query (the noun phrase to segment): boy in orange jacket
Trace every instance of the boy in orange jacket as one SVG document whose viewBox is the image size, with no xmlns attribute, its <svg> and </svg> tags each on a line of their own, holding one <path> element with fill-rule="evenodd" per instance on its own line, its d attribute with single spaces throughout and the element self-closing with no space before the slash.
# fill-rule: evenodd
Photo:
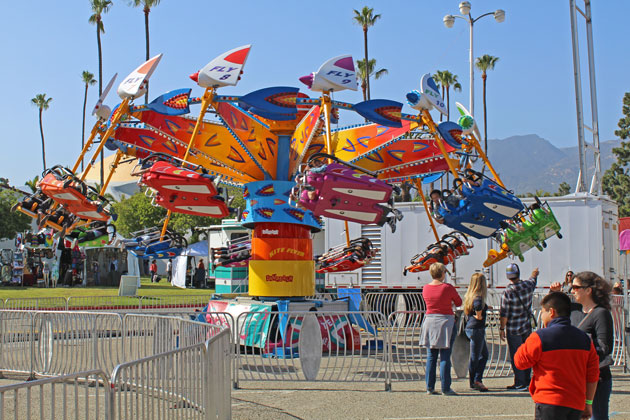
<svg viewBox="0 0 630 420">
<path fill-rule="evenodd" d="M 590 418 L 592 413 L 592 400 L 594 396 L 599 376 L 599 359 L 590 337 L 579 329 L 572 326 L 569 319 L 571 304 L 569 297 L 560 292 L 550 292 L 541 302 L 542 307 L 541 320 L 544 327 L 532 333 L 516 352 L 514 362 L 518 369 L 534 368 L 529 390 L 536 405 L 534 418 L 542 420 L 574 420 Z"/>
</svg>

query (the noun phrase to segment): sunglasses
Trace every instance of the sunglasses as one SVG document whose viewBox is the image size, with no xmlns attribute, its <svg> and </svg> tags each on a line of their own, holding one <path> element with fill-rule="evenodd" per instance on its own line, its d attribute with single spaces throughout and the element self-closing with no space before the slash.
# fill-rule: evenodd
<svg viewBox="0 0 630 420">
<path fill-rule="evenodd" d="M 586 286 L 572 285 L 572 290 L 576 290 L 589 288 L 591 286 Z"/>
</svg>

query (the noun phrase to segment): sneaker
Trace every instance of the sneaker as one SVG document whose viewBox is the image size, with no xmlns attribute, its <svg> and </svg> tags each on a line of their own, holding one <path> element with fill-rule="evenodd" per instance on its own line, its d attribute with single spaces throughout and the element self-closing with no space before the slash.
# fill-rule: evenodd
<svg viewBox="0 0 630 420">
<path fill-rule="evenodd" d="M 506 389 L 510 390 L 514 390 L 519 387 L 518 385 L 514 384 L 513 385 L 507 386 Z"/>
<path fill-rule="evenodd" d="M 454 390 L 450 389 L 443 391 L 443 395 L 448 396 L 456 396 L 458 395 Z"/>
<path fill-rule="evenodd" d="M 436 391 L 433 389 L 427 389 L 426 393 L 429 395 L 440 395 L 440 392 Z"/>
<path fill-rule="evenodd" d="M 523 385 L 515 388 L 514 390 L 518 392 L 527 392 L 529 391 L 529 387 L 525 385 Z"/>
</svg>

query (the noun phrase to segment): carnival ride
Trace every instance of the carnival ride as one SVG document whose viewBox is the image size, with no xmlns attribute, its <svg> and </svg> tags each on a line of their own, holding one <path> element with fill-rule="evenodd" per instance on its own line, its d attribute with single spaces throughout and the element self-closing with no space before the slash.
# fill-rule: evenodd
<svg viewBox="0 0 630 420">
<path fill-rule="evenodd" d="M 310 97 L 293 87 L 269 87 L 240 96 L 219 95 L 219 89 L 237 84 L 252 46 L 248 45 L 223 53 L 190 77 L 205 91 L 200 97 L 191 97 L 191 89 L 179 89 L 163 94 L 148 104 L 133 106 L 132 101 L 144 94 L 146 84 L 161 59 L 160 54 L 138 67 L 117 88 L 122 102 L 111 111 L 103 102 L 116 77 L 108 85 L 92 112 L 98 119 L 84 148 L 72 169 L 56 166 L 44 172 L 36 192 L 15 205 L 15 209 L 39 220 L 40 224 L 80 238 L 91 223 L 104 230 L 116 218 L 103 194 L 119 162 L 125 155 L 140 159 L 135 173 L 155 203 L 169 210 L 162 226 L 134 233 L 133 238 L 119 243 L 141 258 L 168 258 L 178 255 L 187 244 L 182 235 L 167 229 L 172 212 L 220 218 L 230 215 L 229 199 L 221 190 L 226 186 L 241 186 L 246 203 L 241 223 L 252 231 L 251 238 L 212 253 L 213 265 L 249 265 L 249 295 L 270 299 L 283 297 L 298 298 L 314 294 L 314 272 L 352 271 L 368 263 L 378 252 L 367 238 L 350 239 L 346 225 L 346 241 L 314 260 L 311 233 L 322 228 L 321 216 L 362 224 L 388 224 L 393 231 L 402 218 L 393 199 L 403 181 L 416 184 L 437 241 L 412 259 L 405 271 L 425 271 L 433 261 L 450 263 L 467 254 L 472 244 L 467 237 L 500 239 L 501 251 L 490 250 L 487 266 L 510 255 L 519 256 L 532 247 L 542 249 L 548 237 L 559 234 L 560 227 L 546 202 L 527 209 L 500 179 L 479 144 L 479 134 L 472 116 L 459 104 L 459 122 L 434 122 L 430 110 L 448 114 L 438 87 L 428 73 L 422 77 L 420 89 L 406 94 L 407 104 L 419 114 L 402 113 L 403 103 L 381 98 L 353 104 L 332 99 L 333 92 L 358 89 L 352 56 L 346 55 L 327 60 L 317 71 L 299 79 L 319 97 Z M 105 146 L 116 151 L 116 159 L 107 179 L 99 191 L 85 184 L 85 176 Z M 434 211 L 430 211 L 421 186 L 447 172 L 453 174 L 453 187 L 440 192 L 431 203 Z M 332 128 L 340 119 L 340 111 L 353 111 L 370 122 L 346 127 Z M 84 173 L 77 173 L 79 164 L 99 136 L 100 141 Z M 447 225 L 453 232 L 439 238 L 434 221 Z M 198 117 L 190 116 L 190 106 L 200 104 Z M 204 118 L 208 111 L 216 117 L 212 120 Z"/>
</svg>

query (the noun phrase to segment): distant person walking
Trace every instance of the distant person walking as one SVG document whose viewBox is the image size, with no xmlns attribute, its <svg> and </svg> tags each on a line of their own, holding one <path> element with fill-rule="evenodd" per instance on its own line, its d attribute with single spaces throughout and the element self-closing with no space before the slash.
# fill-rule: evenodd
<svg viewBox="0 0 630 420">
<path fill-rule="evenodd" d="M 173 268 L 172 259 L 169 259 L 167 263 L 166 269 L 168 281 L 170 283 L 172 280 L 172 270 Z"/>
<path fill-rule="evenodd" d="M 529 280 L 520 281 L 520 270 L 517 264 L 513 263 L 506 266 L 506 275 L 511 283 L 507 287 L 502 296 L 500 311 L 500 339 L 504 341 L 507 337 L 507 342 L 514 374 L 514 384 L 507 387 L 507 389 L 519 391 L 527 391 L 531 377 L 531 369 L 519 370 L 514 363 L 514 356 L 517 350 L 525 341 L 532 332 L 532 326 L 530 322 L 531 308 L 533 298 L 533 294 L 537 284 L 537 279 L 539 272 L 537 268 L 533 271 Z"/>
<path fill-rule="evenodd" d="M 151 262 L 149 270 L 151 277 L 151 282 L 153 283 L 157 282 L 157 264 L 155 259 Z"/>
<path fill-rule="evenodd" d="M 592 414 L 592 406 L 599 375 L 599 359 L 590 336 L 572 325 L 569 316 L 571 312 L 571 302 L 567 295 L 561 292 L 551 292 L 541 300 L 541 321 L 544 327 L 531 334 L 515 354 L 514 363 L 520 369 L 533 368 L 533 378 L 529 389 L 535 404 L 535 419 L 544 420 L 570 420 L 589 419 Z"/>
<path fill-rule="evenodd" d="M 422 294 L 426 304 L 426 314 L 422 324 L 420 336 L 420 345 L 428 349 L 426 372 L 426 380 L 427 394 L 440 394 L 435 390 L 437 359 L 439 354 L 440 360 L 440 376 L 443 395 L 457 395 L 451 388 L 451 348 L 455 336 L 454 331 L 455 319 L 454 321 L 453 305 L 458 306 L 462 304 L 462 300 L 453 286 L 444 282 L 447 269 L 442 263 L 435 263 L 430 266 L 429 271 L 432 278 L 431 282 L 423 287 Z"/>
<path fill-rule="evenodd" d="M 482 379 L 483 375 L 489 355 L 486 340 L 485 330 L 486 328 L 486 318 L 488 307 L 486 303 L 487 291 L 487 284 L 485 276 L 481 273 L 474 273 L 471 278 L 463 303 L 464 313 L 467 317 L 467 321 L 465 331 L 470 340 L 470 351 L 469 376 L 470 388 L 478 390 L 481 392 L 487 392 L 488 388 L 483 384 Z"/>
</svg>

